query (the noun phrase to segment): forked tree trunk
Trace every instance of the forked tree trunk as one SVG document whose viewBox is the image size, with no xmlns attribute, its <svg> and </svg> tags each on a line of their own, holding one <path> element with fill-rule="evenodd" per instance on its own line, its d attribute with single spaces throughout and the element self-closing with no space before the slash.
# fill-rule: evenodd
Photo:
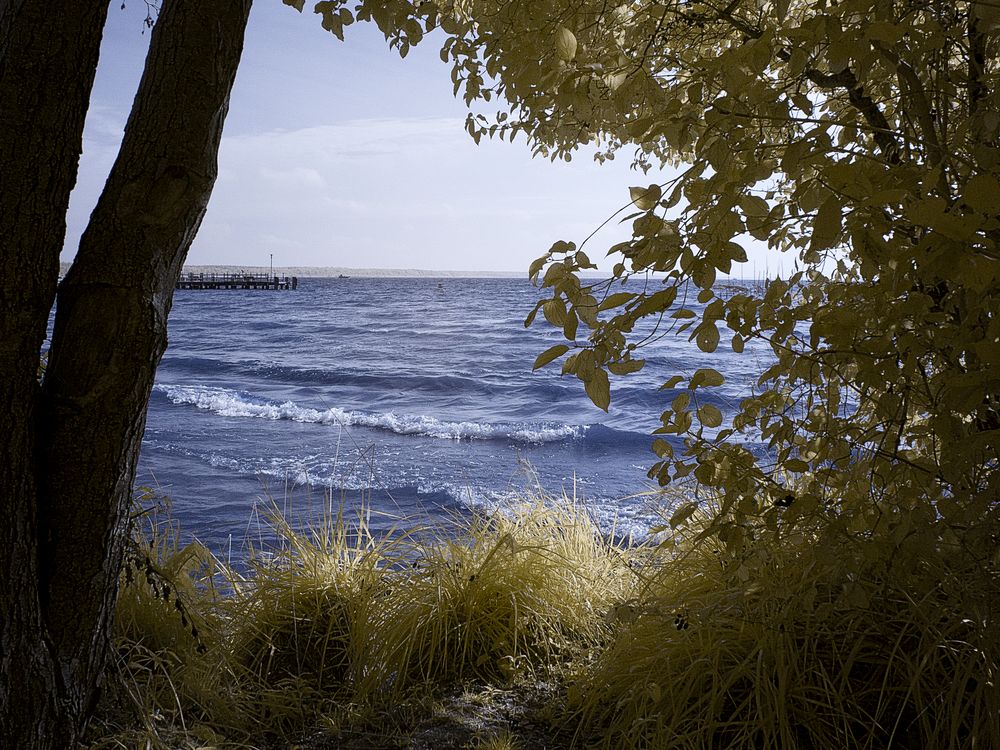
<svg viewBox="0 0 1000 750">
<path fill-rule="evenodd" d="M 0 354 L 0 379 L 17 372 L 19 391 L 5 383 L 1 408 L 13 415 L 11 432 L 2 438 L 4 467 L 0 476 L 0 509 L 6 514 L 0 558 L 2 619 L 0 669 L 0 735 L 9 747 L 70 748 L 79 739 L 94 702 L 107 653 L 123 548 L 123 532 L 154 373 L 166 345 L 166 323 L 176 279 L 203 216 L 216 175 L 218 146 L 241 51 L 251 0 L 164 0 L 122 147 L 83 239 L 72 269 L 60 287 L 50 358 L 40 395 L 33 381 L 41 335 Z M 58 247 L 7 257 L 30 228 L 24 225 L 4 239 L 3 284 L 7 291 L 21 274 L 44 276 L 40 289 L 54 288 Z M 51 295 L 33 291 L 31 300 L 0 298 L 4 329 L 28 327 L 43 335 Z M 25 41 L 11 33 L 4 60 L 23 45 L 44 50 L 48 40 Z M 65 207 L 55 200 L 41 214 L 64 221 Z M 24 7 L 38 6 L 64 21 L 51 4 L 23 0 Z M 7 29 L 3 14 L 20 0 L 11 0 L 0 8 L 0 35 Z M 75 80 L 80 66 L 74 63 L 59 75 Z M 46 89 L 51 84 L 41 76 L 27 83 Z M 0 144 L 5 166 L 9 146 Z M 6 212 L 0 221 L 8 232 Z"/>
<path fill-rule="evenodd" d="M 37 376 L 38 357 L 55 294 L 69 197 L 75 182 L 86 110 L 94 77 L 108 4 L 106 0 L 55 3 L 33 0 L 0 0 L 0 520 L 0 745 L 15 748 L 43 748 L 52 746 L 52 737 L 66 737 L 72 728 L 60 703 L 61 677 L 45 633 L 44 593 L 39 580 L 38 472 L 36 424 L 39 386 Z"/>
</svg>

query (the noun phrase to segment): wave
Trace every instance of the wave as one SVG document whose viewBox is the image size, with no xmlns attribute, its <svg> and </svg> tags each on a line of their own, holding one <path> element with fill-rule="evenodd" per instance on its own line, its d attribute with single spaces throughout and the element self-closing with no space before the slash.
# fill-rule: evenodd
<svg viewBox="0 0 1000 750">
<path fill-rule="evenodd" d="M 257 492 L 247 493 L 246 484 L 220 483 L 215 503 L 197 508 L 203 524 L 207 518 L 230 523 L 234 512 L 246 507 L 248 493 L 297 507 L 296 515 L 308 515 L 308 509 L 318 510 L 328 502 L 365 503 L 390 520 L 394 513 L 411 520 L 427 513 L 436 518 L 454 518 L 453 512 L 507 513 L 525 503 L 566 496 L 605 533 L 620 538 L 641 539 L 649 535 L 652 527 L 662 523 L 663 515 L 657 509 L 656 496 L 629 495 L 591 496 L 585 487 L 556 490 L 554 495 L 546 493 L 526 475 L 522 489 L 509 483 L 503 488 L 461 483 L 438 477 L 421 476 L 420 471 L 394 470 L 387 475 L 333 462 L 318 456 L 264 460 L 247 457 L 239 458 L 214 451 L 202 451 L 146 437 L 143 442 L 143 450 L 178 455 L 201 462 L 230 475 L 240 475 L 257 487 Z M 225 502 L 227 492 L 234 496 L 229 502 Z"/>
<path fill-rule="evenodd" d="M 576 405 L 589 403 L 578 381 L 538 374 L 527 377 L 520 373 L 496 372 L 481 374 L 466 370 L 456 370 L 447 374 L 409 374 L 396 371 L 383 373 L 339 368 L 298 367 L 256 360 L 247 360 L 231 363 L 196 357 L 175 356 L 168 363 L 168 369 L 180 370 L 175 374 L 180 377 L 209 378 L 220 374 L 283 384 L 307 386 L 322 386 L 362 390 L 367 393 L 428 393 L 434 396 L 462 394 L 465 398 L 494 400 L 502 397 L 507 403 L 554 404 Z M 658 417 L 668 406 L 676 392 L 660 392 L 658 380 L 652 385 L 634 380 L 615 382 L 614 407 Z M 706 391 L 702 399 L 710 399 L 715 395 Z"/>
<path fill-rule="evenodd" d="M 401 373 L 397 370 L 383 372 L 361 371 L 345 368 L 299 367 L 258 360 L 229 361 L 193 356 L 174 355 L 167 358 L 162 369 L 195 378 L 227 374 L 231 376 L 257 378 L 270 382 L 293 385 L 351 387 L 379 392 L 414 391 L 437 393 L 466 393 L 493 398 L 502 384 L 497 382 L 498 376 L 494 375 L 487 377 L 477 373 L 459 370 L 444 374 L 413 374 Z M 502 374 L 498 380 L 504 381 Z"/>
<path fill-rule="evenodd" d="M 193 386 L 158 385 L 153 389 L 162 393 L 175 404 L 186 404 L 227 417 L 284 420 L 305 423 L 356 426 L 386 431 L 401 435 L 412 435 L 451 440 L 506 440 L 515 442 L 536 444 L 556 442 L 579 437 L 587 432 L 587 427 L 550 423 L 535 424 L 525 423 L 493 423 L 442 421 L 430 416 L 352 411 L 332 407 L 322 410 L 301 406 L 291 401 L 279 403 L 259 398 L 247 393 L 223 388 L 197 385 Z"/>
<path fill-rule="evenodd" d="M 438 393 L 471 392 L 491 396 L 496 391 L 490 383 L 481 378 L 455 374 L 415 375 L 396 372 L 362 372 L 346 369 L 333 369 L 309 367 L 294 367 L 266 362 L 255 361 L 242 363 L 242 369 L 246 374 L 283 383 L 310 385 L 324 385 L 351 386 L 369 389 L 373 388 L 391 391 L 405 390 L 410 391 L 422 390 Z"/>
</svg>

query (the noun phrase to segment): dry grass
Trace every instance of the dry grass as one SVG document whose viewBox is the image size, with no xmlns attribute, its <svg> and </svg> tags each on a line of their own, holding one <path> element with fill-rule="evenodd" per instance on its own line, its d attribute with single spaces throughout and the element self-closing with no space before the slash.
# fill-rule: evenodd
<svg viewBox="0 0 1000 750">
<path fill-rule="evenodd" d="M 996 565 L 968 547 L 941 544 L 942 534 L 931 529 L 902 545 L 885 538 L 848 536 L 835 522 L 788 534 L 777 528 L 756 527 L 746 543 L 732 548 L 711 539 L 683 542 L 670 559 L 649 574 L 637 607 L 621 619 L 613 642 L 570 688 L 580 738 L 601 737 L 600 746 L 620 748 L 908 748 L 1000 747 L 1000 693 L 997 688 L 998 632 L 995 607 L 1000 598 Z M 704 522 L 690 529 L 695 539 L 704 528 Z"/>
<path fill-rule="evenodd" d="M 357 691 L 366 698 L 387 690 L 392 694 L 420 683 L 450 684 L 469 678 L 502 683 L 524 673 L 553 666 L 575 649 L 590 647 L 601 639 L 604 611 L 627 594 L 635 582 L 625 563 L 625 550 L 606 542 L 586 515 L 569 503 L 538 502 L 513 508 L 509 514 L 476 518 L 422 544 L 408 571 L 394 577 L 392 590 L 367 628 L 378 635 L 369 642 L 366 666 Z"/>
<path fill-rule="evenodd" d="M 436 531 L 422 529 L 376 537 L 363 518 L 335 514 L 303 534 L 276 515 L 272 523 L 284 542 L 276 553 L 255 558 L 249 576 L 222 569 L 200 546 L 178 547 L 163 527 L 140 547 L 140 572 L 125 584 L 119 607 L 119 658 L 98 734 L 101 747 L 255 747 L 259 737 L 328 737 L 314 747 L 337 747 L 337 736 L 388 736 L 401 747 L 435 695 L 457 694 L 468 681 L 513 696 L 543 678 L 558 687 L 548 715 L 575 733 L 577 745 L 616 748 L 1000 748 L 1000 699 L 996 679 L 1000 642 L 995 607 L 1000 598 L 996 528 L 961 534 L 932 522 L 905 534 L 853 534 L 835 519 L 817 519 L 790 530 L 774 518 L 743 530 L 740 543 L 727 545 L 704 533 L 714 520 L 698 516 L 662 547 L 611 544 L 573 502 L 541 499 L 496 516 L 477 516 Z M 518 747 L 519 737 L 492 723 L 477 746 Z"/>
</svg>

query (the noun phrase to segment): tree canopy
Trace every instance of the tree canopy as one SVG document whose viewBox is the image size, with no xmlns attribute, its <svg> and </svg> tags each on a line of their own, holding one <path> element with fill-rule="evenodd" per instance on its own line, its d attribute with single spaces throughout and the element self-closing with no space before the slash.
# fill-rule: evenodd
<svg viewBox="0 0 1000 750">
<path fill-rule="evenodd" d="M 704 353 L 727 347 L 740 354 L 751 339 L 766 342 L 773 354 L 753 393 L 728 414 L 698 396 L 725 382 L 716 368 L 663 374 L 663 387 L 676 394 L 657 432 L 684 440 L 656 439 L 652 476 L 664 484 L 690 476 L 724 492 L 719 534 L 739 541 L 744 518 L 781 513 L 786 522 L 826 507 L 859 530 L 896 524 L 905 531 L 914 520 L 943 517 L 960 526 L 995 504 L 1000 440 L 1000 177 L 999 5 L 987 0 L 774 0 L 602 2 L 595 0 L 477 0 L 348 4 L 335 0 L 315 4 L 325 27 L 339 36 L 354 17 L 376 20 L 402 55 L 437 24 L 445 33 L 440 56 L 451 63 L 454 87 L 471 107 L 466 127 L 474 138 L 526 136 L 537 155 L 568 159 L 583 144 L 597 144 L 599 160 L 625 153 L 651 180 L 627 197 L 633 237 L 606 250 L 617 261 L 610 279 L 598 285 L 582 277 L 595 250 L 562 238 L 531 266 L 530 275 L 547 294 L 535 308 L 568 339 L 538 356 L 537 367 L 561 359 L 563 372 L 578 377 L 597 406 L 609 407 L 610 375 L 622 376 L 644 367 L 639 320 L 656 319 L 659 333 L 684 334 Z M 748 242 L 762 242 L 795 260 L 789 278 L 724 293 L 717 280 L 746 261 Z M 669 181 L 656 178 L 666 164 L 680 169 Z M 751 452 L 745 441 L 764 441 L 767 451 Z"/>
</svg>

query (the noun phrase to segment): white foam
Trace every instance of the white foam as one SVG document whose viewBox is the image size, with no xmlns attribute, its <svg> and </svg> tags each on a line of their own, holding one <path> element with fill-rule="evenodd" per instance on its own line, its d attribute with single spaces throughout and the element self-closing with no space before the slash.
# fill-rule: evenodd
<svg viewBox="0 0 1000 750">
<path fill-rule="evenodd" d="M 385 430 L 402 435 L 413 435 L 452 440 L 480 440 L 503 439 L 526 443 L 548 443 L 581 436 L 587 428 L 569 425 L 513 423 L 490 423 L 441 421 L 431 416 L 350 411 L 334 407 L 321 410 L 300 406 L 291 401 L 276 403 L 257 398 L 228 389 L 198 385 L 190 386 L 158 385 L 154 388 L 163 393 L 175 404 L 189 404 L 225 417 L 252 418 L 363 427 Z"/>
<path fill-rule="evenodd" d="M 637 502 L 635 498 L 578 498 L 574 503 L 580 511 L 588 516 L 598 530 L 620 539 L 629 537 L 637 542 L 653 537 L 652 529 L 663 523 L 663 517 L 648 504 Z M 497 514 L 511 514 L 526 503 L 525 493 L 513 490 L 495 491 L 454 486 L 446 484 L 442 488 L 471 510 L 484 512 L 488 515 Z M 558 507 L 566 501 L 551 498 L 547 501 Z"/>
</svg>

